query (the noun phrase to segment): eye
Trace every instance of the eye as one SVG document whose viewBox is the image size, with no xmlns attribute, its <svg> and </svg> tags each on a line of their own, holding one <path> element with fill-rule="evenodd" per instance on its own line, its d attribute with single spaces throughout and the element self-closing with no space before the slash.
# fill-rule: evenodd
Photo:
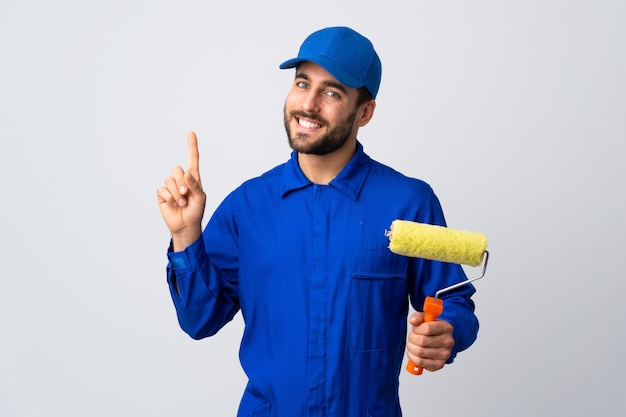
<svg viewBox="0 0 626 417">
<path fill-rule="evenodd" d="M 308 88 L 308 84 L 306 82 L 302 81 L 297 81 L 295 85 L 299 88 L 305 89 Z"/>
<path fill-rule="evenodd" d="M 332 90 L 327 90 L 325 94 L 330 97 L 333 98 L 339 98 L 341 97 L 337 92 Z"/>
</svg>

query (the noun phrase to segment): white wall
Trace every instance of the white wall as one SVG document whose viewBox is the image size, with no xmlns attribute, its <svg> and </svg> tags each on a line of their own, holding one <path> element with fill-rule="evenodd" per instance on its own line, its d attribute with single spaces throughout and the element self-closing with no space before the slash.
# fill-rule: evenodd
<svg viewBox="0 0 626 417">
<path fill-rule="evenodd" d="M 376 117 L 360 136 L 370 156 L 431 183 L 441 198 L 451 227 L 486 233 L 492 254 L 487 277 L 477 283 L 477 310 L 482 326 L 477 343 L 443 371 L 418 377 L 401 375 L 404 415 L 524 416 L 585 415 L 622 416 L 626 410 L 623 295 L 626 287 L 622 265 L 626 227 L 624 143 L 626 136 L 626 3 L 618 1 L 378 1 L 154 1 L 1 1 L 0 6 L 0 175 L 2 198 L 0 269 L 0 416 L 234 416 L 245 381 L 236 357 L 242 325 L 239 317 L 215 338 L 194 342 L 179 330 L 165 281 L 167 234 L 156 205 L 156 190 L 173 164 L 186 164 L 185 132 L 196 129 L 201 142 L 201 171 L 209 195 L 208 212 L 237 184 L 287 159 L 289 152 L 282 126 L 282 104 L 293 74 L 276 66 L 295 54 L 303 37 L 322 26 L 350 25 L 373 40 L 384 64 Z"/>
</svg>

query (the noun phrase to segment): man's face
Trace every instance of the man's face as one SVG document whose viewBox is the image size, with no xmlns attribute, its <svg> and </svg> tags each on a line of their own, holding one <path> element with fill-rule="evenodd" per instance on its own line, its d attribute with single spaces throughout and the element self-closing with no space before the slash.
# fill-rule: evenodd
<svg viewBox="0 0 626 417">
<path fill-rule="evenodd" d="M 356 140 L 356 133 L 358 129 L 356 104 L 358 95 L 358 90 L 344 86 L 319 65 L 309 62 L 303 62 L 297 69 L 294 82 L 285 102 L 284 113 L 284 121 L 290 147 L 301 154 L 325 155 L 334 152 L 342 147 L 350 140 Z"/>
</svg>

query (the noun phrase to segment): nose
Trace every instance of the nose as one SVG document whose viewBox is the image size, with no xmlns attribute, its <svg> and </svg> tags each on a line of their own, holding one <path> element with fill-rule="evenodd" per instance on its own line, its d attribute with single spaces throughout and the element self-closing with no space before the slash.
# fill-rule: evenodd
<svg viewBox="0 0 626 417">
<path fill-rule="evenodd" d="M 302 103 L 301 103 L 303 111 L 310 112 L 319 112 L 320 109 L 319 104 L 319 96 L 317 92 L 311 89 L 306 91 L 306 93 L 302 97 Z"/>
</svg>

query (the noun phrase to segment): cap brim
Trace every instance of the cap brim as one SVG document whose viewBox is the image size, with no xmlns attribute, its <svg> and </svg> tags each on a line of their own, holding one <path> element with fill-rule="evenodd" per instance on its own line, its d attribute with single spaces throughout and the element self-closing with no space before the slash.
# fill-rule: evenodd
<svg viewBox="0 0 626 417">
<path fill-rule="evenodd" d="M 328 72 L 341 83 L 351 88 L 360 88 L 365 86 L 361 81 L 354 77 L 333 61 L 323 56 L 312 56 L 310 57 L 299 57 L 290 59 L 279 65 L 279 69 L 286 69 L 298 67 L 303 62 L 308 61 L 319 65 Z"/>
</svg>

